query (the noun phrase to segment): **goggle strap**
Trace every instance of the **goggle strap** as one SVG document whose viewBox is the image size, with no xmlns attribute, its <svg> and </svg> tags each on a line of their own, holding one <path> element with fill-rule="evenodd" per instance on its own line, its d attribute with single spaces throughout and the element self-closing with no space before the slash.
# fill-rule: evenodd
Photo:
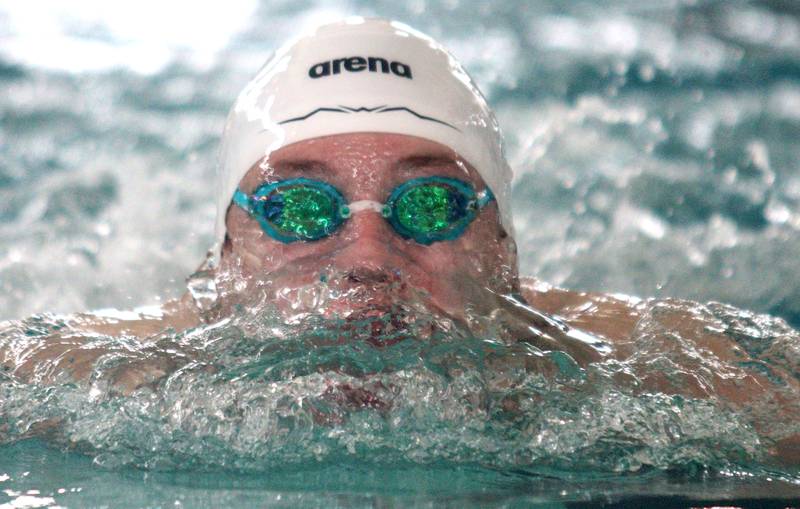
<svg viewBox="0 0 800 509">
<path fill-rule="evenodd" d="M 247 194 L 237 189 L 234 194 L 233 198 L 233 202 L 238 206 L 243 209 L 247 212 L 252 214 L 254 211 L 253 207 L 251 203 L 250 198 Z"/>
<path fill-rule="evenodd" d="M 386 205 L 373 200 L 360 200 L 351 203 L 344 208 L 348 211 L 346 216 L 343 209 L 343 217 L 348 217 L 353 214 L 365 210 L 371 210 L 379 213 L 385 216 L 386 214 Z"/>
<path fill-rule="evenodd" d="M 493 200 L 494 200 L 494 196 L 489 188 L 485 188 L 485 189 L 477 194 L 477 198 L 476 205 L 478 210 L 480 210 Z"/>
</svg>

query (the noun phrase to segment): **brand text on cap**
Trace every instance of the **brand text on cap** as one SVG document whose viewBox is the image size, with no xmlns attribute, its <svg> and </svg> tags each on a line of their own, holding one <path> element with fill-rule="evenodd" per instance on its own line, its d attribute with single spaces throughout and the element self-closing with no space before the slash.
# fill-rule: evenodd
<svg viewBox="0 0 800 509">
<path fill-rule="evenodd" d="M 361 72 L 366 70 L 370 72 L 380 72 L 386 74 L 390 73 L 400 77 L 412 79 L 412 73 L 409 65 L 395 61 L 390 62 L 383 58 L 377 57 L 363 57 L 356 56 L 352 57 L 340 58 L 318 63 L 310 67 L 308 73 L 309 77 L 316 79 L 334 74 L 339 74 L 344 70 L 350 72 Z"/>
</svg>

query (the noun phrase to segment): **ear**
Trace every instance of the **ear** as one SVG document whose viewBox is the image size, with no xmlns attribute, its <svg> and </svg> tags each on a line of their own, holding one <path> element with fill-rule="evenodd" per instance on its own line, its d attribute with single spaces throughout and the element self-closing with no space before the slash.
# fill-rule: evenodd
<svg viewBox="0 0 800 509">
<path fill-rule="evenodd" d="M 512 292 L 519 293 L 520 289 L 519 266 L 517 246 L 515 240 L 502 229 L 501 242 L 508 255 L 508 260 L 510 267 L 510 275 L 511 277 L 509 282 L 511 286 Z"/>
<path fill-rule="evenodd" d="M 222 246 L 220 258 L 222 259 L 226 259 L 229 257 L 232 250 L 232 243 L 227 233 L 226 233 L 224 241 Z"/>
</svg>

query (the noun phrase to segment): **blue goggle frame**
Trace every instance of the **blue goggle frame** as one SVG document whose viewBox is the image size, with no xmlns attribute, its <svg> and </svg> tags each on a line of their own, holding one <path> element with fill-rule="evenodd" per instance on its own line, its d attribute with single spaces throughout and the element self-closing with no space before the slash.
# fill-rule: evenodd
<svg viewBox="0 0 800 509">
<path fill-rule="evenodd" d="M 396 187 L 384 204 L 369 200 L 347 203 L 344 197 L 338 189 L 326 182 L 302 177 L 261 184 L 251 196 L 237 189 L 233 197 L 233 202 L 246 211 L 258 221 L 264 232 L 273 238 L 284 243 L 291 243 L 299 240 L 312 241 L 319 240 L 333 234 L 353 213 L 367 208 L 381 213 L 399 235 L 425 245 L 444 240 L 453 240 L 459 237 L 474 219 L 479 211 L 495 198 L 488 188 L 478 193 L 468 183 L 454 178 L 438 176 L 430 176 L 412 179 Z M 401 222 L 397 210 L 397 203 L 405 193 L 417 187 L 427 185 L 443 185 L 449 188 L 455 193 L 453 198 L 461 209 L 458 219 L 453 221 L 449 227 L 444 230 L 430 232 L 413 231 Z M 305 186 L 324 193 L 333 201 L 335 212 L 328 217 L 330 224 L 317 234 L 301 235 L 287 232 L 275 224 L 282 212 L 282 201 L 271 197 L 282 188 Z"/>
</svg>

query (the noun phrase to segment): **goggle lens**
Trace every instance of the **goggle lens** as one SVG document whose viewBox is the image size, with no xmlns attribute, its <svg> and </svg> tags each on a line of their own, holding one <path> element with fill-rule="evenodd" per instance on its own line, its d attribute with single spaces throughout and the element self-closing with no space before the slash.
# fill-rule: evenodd
<svg viewBox="0 0 800 509">
<path fill-rule="evenodd" d="M 338 212 L 338 208 L 331 196 L 321 190 L 304 186 L 299 186 L 284 190 L 280 193 L 281 213 L 275 224 L 285 232 L 303 238 L 318 238 L 325 235 L 332 230 L 336 216 Z"/>
<path fill-rule="evenodd" d="M 344 203 L 344 199 L 333 187 L 320 182 L 303 179 L 297 179 L 291 183 L 270 184 L 255 194 L 254 211 L 264 229 L 274 237 L 285 242 L 300 240 L 316 240 L 331 234 L 341 223 L 340 209 Z"/>
<path fill-rule="evenodd" d="M 423 184 L 411 188 L 403 192 L 394 202 L 396 207 L 396 218 L 399 224 L 410 233 L 418 233 L 428 235 L 447 230 L 464 216 L 464 206 L 459 201 L 460 194 L 449 186 L 442 184 Z"/>
<path fill-rule="evenodd" d="M 350 207 L 336 188 L 322 181 L 302 178 L 262 185 L 251 197 L 238 190 L 233 199 L 238 205 L 250 211 L 269 235 L 283 242 L 291 242 L 299 240 L 317 240 L 332 234 L 351 213 Z M 382 209 L 382 213 L 399 235 L 426 245 L 439 241 L 456 239 L 474 218 L 478 210 L 494 198 L 488 190 L 479 197 L 467 183 L 453 178 L 432 176 L 410 180 L 395 189 Z"/>
</svg>

